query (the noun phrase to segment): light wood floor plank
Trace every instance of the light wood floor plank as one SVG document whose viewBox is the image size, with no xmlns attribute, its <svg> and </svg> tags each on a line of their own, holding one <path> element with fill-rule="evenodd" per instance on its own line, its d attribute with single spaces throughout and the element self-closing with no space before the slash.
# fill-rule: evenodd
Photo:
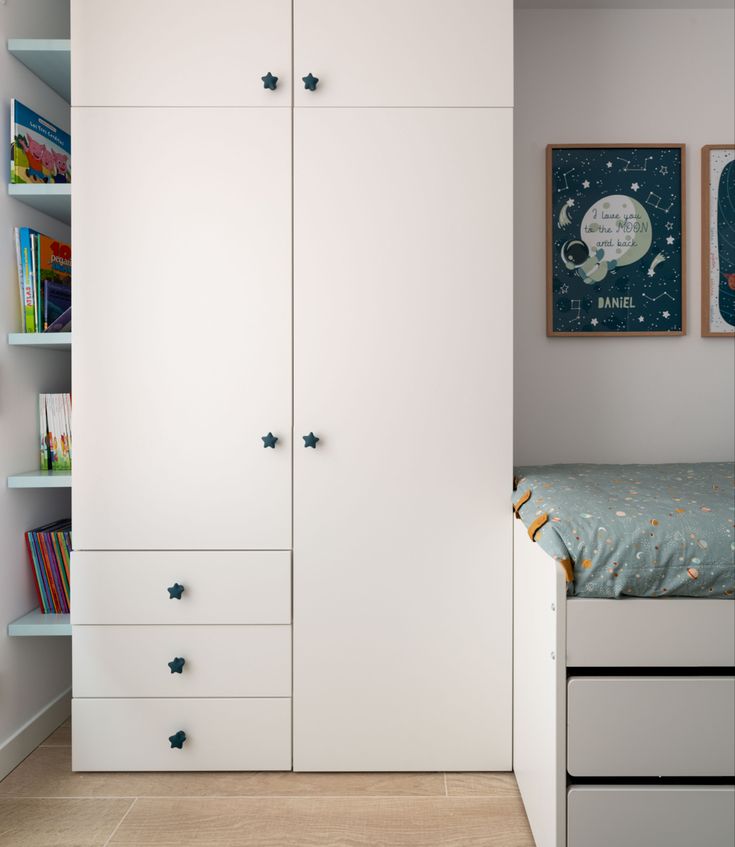
<svg viewBox="0 0 735 847">
<path fill-rule="evenodd" d="M 446 798 L 320 798 L 146 799 L 138 800 L 110 842 L 110 847 L 278 847 L 534 847 L 520 801 L 512 798 Z"/>
<path fill-rule="evenodd" d="M 131 800 L 107 799 L 66 800 L 50 799 L 0 799 L 0 846 L 5 847 L 103 847 L 132 804 Z"/>
<path fill-rule="evenodd" d="M 449 796 L 505 796 L 518 797 L 519 793 L 515 778 L 512 773 L 471 773 L 446 773 L 447 792 Z"/>
<path fill-rule="evenodd" d="M 41 746 L 0 783 L 0 796 L 27 797 L 118 797 L 273 796 L 444 796 L 444 780 L 442 773 L 416 774 L 315 774 L 270 772 L 214 773 L 72 773 L 70 748 Z"/>
</svg>

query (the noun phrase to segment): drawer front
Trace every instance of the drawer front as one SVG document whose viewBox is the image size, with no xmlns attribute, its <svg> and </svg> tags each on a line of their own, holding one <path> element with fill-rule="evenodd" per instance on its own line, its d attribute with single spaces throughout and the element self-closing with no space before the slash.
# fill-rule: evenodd
<svg viewBox="0 0 735 847">
<path fill-rule="evenodd" d="M 76 626 L 72 640 L 73 658 L 73 691 L 75 697 L 289 697 L 291 693 L 291 627 L 286 625 L 265 626 Z"/>
<path fill-rule="evenodd" d="M 731 786 L 597 786 L 571 786 L 568 792 L 568 830 L 567 847 L 694 847 L 731 847 L 735 840 L 735 789 Z"/>
<path fill-rule="evenodd" d="M 289 770 L 291 766 L 291 701 L 287 698 L 240 699 L 74 699 L 72 705 L 73 736 L 72 747 L 72 769 L 76 771 L 179 771 L 202 770 Z M 181 749 L 172 748 L 169 738 L 182 731 L 187 735 Z"/>
<path fill-rule="evenodd" d="M 290 551 L 259 552 L 191 551 L 107 551 L 101 552 L 82 551 L 71 554 L 72 625 L 143 624 L 289 624 L 291 616 L 291 578 Z M 179 599 L 172 598 L 168 589 L 178 584 L 184 588 Z"/>
<path fill-rule="evenodd" d="M 566 606 L 567 646 L 567 667 L 732 667 L 735 663 L 735 603 L 729 600 L 684 598 L 668 598 L 664 601 L 640 598 L 607 599 L 571 598 Z M 655 638 L 650 637 L 651 632 L 657 633 Z"/>
<path fill-rule="evenodd" d="M 572 677 L 568 683 L 568 750 L 567 769 L 572 776 L 665 777 L 732 776 L 735 770 L 735 677 Z"/>
</svg>

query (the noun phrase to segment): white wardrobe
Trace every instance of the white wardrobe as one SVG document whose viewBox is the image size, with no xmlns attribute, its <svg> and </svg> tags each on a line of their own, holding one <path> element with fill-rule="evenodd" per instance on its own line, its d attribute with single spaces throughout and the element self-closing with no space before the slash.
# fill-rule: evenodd
<svg viewBox="0 0 735 847">
<path fill-rule="evenodd" d="M 79 770 L 502 770 L 511 768 L 512 0 L 76 0 L 72 0 L 73 241 L 75 254 L 73 559 L 72 574 L 74 769 Z"/>
</svg>

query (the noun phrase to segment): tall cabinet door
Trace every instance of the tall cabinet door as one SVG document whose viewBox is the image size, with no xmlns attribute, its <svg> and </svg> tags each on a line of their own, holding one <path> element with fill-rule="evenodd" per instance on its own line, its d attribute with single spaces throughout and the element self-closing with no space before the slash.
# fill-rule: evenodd
<svg viewBox="0 0 735 847">
<path fill-rule="evenodd" d="M 151 106 L 182 107 L 253 106 L 257 107 L 290 106 L 292 92 L 291 69 L 291 0 L 103 0 L 71 0 L 72 78 L 72 106 Z M 221 154 L 212 149 L 212 161 L 226 161 L 232 155 L 233 139 L 222 139 Z M 279 78 L 275 89 L 265 87 L 261 78 L 269 73 Z"/>
<path fill-rule="evenodd" d="M 299 770 L 503 770 L 511 767 L 511 524 L 508 499 L 512 476 L 512 111 L 508 109 L 337 109 L 296 109 L 294 128 L 294 293 L 295 393 L 294 472 L 294 767 Z M 320 439 L 312 450 L 301 437 L 312 432 Z"/>
<path fill-rule="evenodd" d="M 339 106 L 359 107 L 388 106 L 416 107 L 420 106 L 511 107 L 513 102 L 513 0 L 294 0 L 294 50 L 295 104 L 300 107 Z M 306 89 L 300 79 L 310 73 L 319 80 L 315 90 Z"/>
<path fill-rule="evenodd" d="M 74 387 L 74 542 L 77 550 L 144 549 L 288 549 L 291 537 L 291 109 L 140 109 L 76 108 L 72 117 L 75 152 L 73 211 L 75 262 L 73 383 Z M 263 445 L 268 433 L 279 438 L 272 450 Z"/>
</svg>

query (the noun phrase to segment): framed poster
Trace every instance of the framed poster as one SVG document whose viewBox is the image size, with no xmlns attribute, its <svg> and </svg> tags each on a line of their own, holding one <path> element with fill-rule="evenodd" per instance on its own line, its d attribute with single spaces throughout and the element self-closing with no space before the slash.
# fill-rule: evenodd
<svg viewBox="0 0 735 847">
<path fill-rule="evenodd" d="M 560 144 L 547 146 L 547 336 L 677 336 L 685 334 L 685 221 L 683 212 L 685 192 L 685 145 L 628 145 Z"/>
<path fill-rule="evenodd" d="M 702 148 L 702 322 L 701 331 L 703 336 L 714 337 L 735 337 L 735 145 L 708 145 Z"/>
</svg>

